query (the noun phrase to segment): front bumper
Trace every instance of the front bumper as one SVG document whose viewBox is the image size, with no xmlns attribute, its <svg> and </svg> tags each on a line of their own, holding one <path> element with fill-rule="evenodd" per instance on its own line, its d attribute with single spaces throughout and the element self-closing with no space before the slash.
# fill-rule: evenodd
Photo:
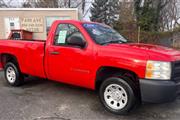
<svg viewBox="0 0 180 120">
<path fill-rule="evenodd" d="M 180 82 L 178 83 L 175 82 L 171 80 L 161 81 L 163 80 L 152 80 L 140 79 L 140 84 L 141 98 L 143 102 L 158 103 L 169 102 L 175 100 L 175 99 L 180 92 Z"/>
</svg>

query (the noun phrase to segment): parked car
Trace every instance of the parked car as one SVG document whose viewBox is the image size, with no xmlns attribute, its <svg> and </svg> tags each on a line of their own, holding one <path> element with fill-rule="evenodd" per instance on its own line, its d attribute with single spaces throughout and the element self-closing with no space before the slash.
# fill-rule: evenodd
<svg viewBox="0 0 180 120">
<path fill-rule="evenodd" d="M 132 43 L 130 43 L 120 34 L 108 26 L 92 22 L 85 22 L 70 20 L 59 20 L 54 22 L 51 28 L 46 41 L 40 40 L 0 40 L 0 65 L 2 69 L 4 69 L 5 77 L 8 83 L 13 86 L 18 86 L 22 84 L 25 75 L 35 76 L 73 85 L 87 88 L 99 91 L 100 100 L 106 109 L 111 112 L 117 114 L 125 114 L 131 110 L 139 103 L 143 102 L 160 103 L 172 101 L 177 97 L 180 86 L 180 51 L 156 45 Z"/>
</svg>

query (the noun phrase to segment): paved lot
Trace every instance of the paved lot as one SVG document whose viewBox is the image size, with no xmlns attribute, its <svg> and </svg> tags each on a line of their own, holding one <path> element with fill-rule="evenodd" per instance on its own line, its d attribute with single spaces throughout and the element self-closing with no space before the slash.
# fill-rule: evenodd
<svg viewBox="0 0 180 120">
<path fill-rule="evenodd" d="M 0 72 L 0 120 L 65 120 L 80 119 L 82 120 L 87 119 L 92 120 L 96 119 L 97 120 L 101 119 L 112 120 L 150 120 L 154 119 L 161 120 L 167 119 L 168 120 L 180 120 L 180 98 L 175 101 L 176 102 L 158 105 L 154 104 L 143 104 L 140 108 L 135 110 L 126 116 L 121 116 L 115 115 L 105 111 L 100 103 L 97 95 L 94 91 L 62 84 L 60 83 L 50 81 L 34 78 L 29 78 L 26 83 L 26 84 L 22 86 L 17 88 L 9 86 L 5 81 L 3 76 L 3 72 Z"/>
</svg>

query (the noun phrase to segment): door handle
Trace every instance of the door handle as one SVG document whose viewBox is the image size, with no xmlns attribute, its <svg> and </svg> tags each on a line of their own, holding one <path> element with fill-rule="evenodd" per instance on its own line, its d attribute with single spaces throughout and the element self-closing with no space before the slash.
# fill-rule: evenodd
<svg viewBox="0 0 180 120">
<path fill-rule="evenodd" d="M 59 55 L 61 53 L 54 51 L 52 52 L 50 52 L 50 54 L 55 55 Z"/>
</svg>

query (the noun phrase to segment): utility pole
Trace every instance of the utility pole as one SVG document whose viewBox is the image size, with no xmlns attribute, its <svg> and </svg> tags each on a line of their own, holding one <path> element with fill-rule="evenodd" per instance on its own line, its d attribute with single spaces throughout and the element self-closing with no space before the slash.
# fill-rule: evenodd
<svg viewBox="0 0 180 120">
<path fill-rule="evenodd" d="M 68 7 L 71 8 L 71 0 L 68 0 Z"/>
<path fill-rule="evenodd" d="M 141 29 L 139 25 L 138 30 L 138 43 L 140 43 L 140 37 Z"/>
<path fill-rule="evenodd" d="M 83 0 L 82 1 L 82 11 L 84 15 L 85 7 L 85 2 L 87 1 Z"/>
</svg>

